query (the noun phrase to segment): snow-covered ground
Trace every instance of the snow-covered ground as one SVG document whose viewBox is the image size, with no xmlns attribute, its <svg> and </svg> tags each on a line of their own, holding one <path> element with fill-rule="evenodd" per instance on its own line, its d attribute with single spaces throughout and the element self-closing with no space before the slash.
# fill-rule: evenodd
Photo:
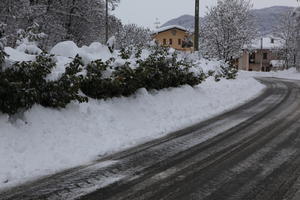
<svg viewBox="0 0 300 200">
<path fill-rule="evenodd" d="M 104 101 L 92 100 L 88 103 L 80 104 L 75 103 L 71 104 L 65 109 L 61 110 L 47 109 L 36 105 L 15 122 L 11 122 L 7 115 L 0 115 L 0 167 L 0 187 L 8 187 L 42 175 L 50 174 L 71 167 L 89 162 L 101 156 L 115 152 L 165 135 L 171 132 L 206 119 L 230 109 L 258 95 L 265 87 L 250 77 L 242 76 L 236 80 L 222 80 L 216 83 L 212 78 L 194 88 L 187 86 L 159 91 L 146 92 L 143 88 L 130 98 L 117 98 Z"/>
<path fill-rule="evenodd" d="M 193 88 L 189 86 L 148 92 L 144 89 L 140 89 L 136 94 L 130 97 L 117 98 L 106 100 L 96 100 L 90 99 L 88 103 L 72 103 L 65 109 L 59 110 L 47 108 L 36 105 L 17 118 L 11 119 L 6 115 L 0 113 L 0 188 L 9 187 L 44 175 L 48 175 L 69 168 L 91 162 L 98 158 L 163 136 L 169 133 L 212 117 L 242 104 L 260 94 L 265 87 L 252 77 L 257 76 L 262 76 L 290 78 L 300 79 L 300 75 L 290 70 L 282 72 L 274 73 L 241 72 L 236 80 L 222 80 L 216 83 L 211 77 L 203 83 Z M 79 48 L 74 43 L 66 41 L 57 45 L 50 51 L 55 55 L 57 66 L 47 79 L 55 81 L 65 70 L 65 64 L 71 62 L 73 57 L 78 54 L 82 57 L 85 63 L 98 59 L 106 60 L 113 56 L 117 58 L 116 63 L 121 62 L 116 53 L 111 54 L 106 46 L 96 43 Z M 21 49 L 5 48 L 6 53 L 11 55 L 9 62 L 27 60 L 33 60 L 34 56 L 27 54 Z M 212 70 L 217 70 L 222 63 L 215 61 L 200 60 L 195 63 L 205 72 Z M 193 66 L 191 70 L 195 73 L 199 72 L 199 68 Z M 144 51 L 141 56 L 147 56 L 148 51 Z"/>
<path fill-rule="evenodd" d="M 244 77 L 247 78 L 250 76 L 255 77 L 269 77 L 280 78 L 287 79 L 300 80 L 300 73 L 295 70 L 297 69 L 294 68 L 290 68 L 292 69 L 282 71 L 272 72 L 254 72 L 240 71 L 239 73 L 239 77 L 242 78 Z"/>
</svg>

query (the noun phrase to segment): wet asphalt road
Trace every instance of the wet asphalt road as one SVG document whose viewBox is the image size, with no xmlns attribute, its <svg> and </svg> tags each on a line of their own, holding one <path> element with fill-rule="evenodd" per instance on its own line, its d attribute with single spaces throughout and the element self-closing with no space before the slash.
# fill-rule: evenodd
<svg viewBox="0 0 300 200">
<path fill-rule="evenodd" d="M 171 134 L 165 137 L 113 155 L 83 166 L 68 170 L 52 176 L 42 178 L 31 183 L 4 191 L 0 191 L 0 200 L 42 200 L 46 199 L 61 200 L 75 199 L 84 200 L 232 200 L 300 200 L 300 82 L 280 79 L 265 78 L 259 80 L 268 87 L 260 96 L 250 102 L 227 113 L 185 129 Z"/>
</svg>

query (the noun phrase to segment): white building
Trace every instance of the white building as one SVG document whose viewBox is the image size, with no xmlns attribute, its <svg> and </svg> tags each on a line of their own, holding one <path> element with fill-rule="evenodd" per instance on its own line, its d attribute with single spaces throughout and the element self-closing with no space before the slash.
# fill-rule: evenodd
<svg viewBox="0 0 300 200">
<path fill-rule="evenodd" d="M 276 70 L 284 68 L 284 64 L 283 66 L 284 61 L 281 60 L 280 57 L 279 51 L 281 50 L 283 46 L 283 42 L 281 39 L 273 37 L 274 36 L 266 36 L 266 37 L 255 39 L 251 44 L 244 47 L 243 50 L 242 56 L 239 58 L 238 63 L 238 69 L 249 71 L 267 71 Z"/>
</svg>

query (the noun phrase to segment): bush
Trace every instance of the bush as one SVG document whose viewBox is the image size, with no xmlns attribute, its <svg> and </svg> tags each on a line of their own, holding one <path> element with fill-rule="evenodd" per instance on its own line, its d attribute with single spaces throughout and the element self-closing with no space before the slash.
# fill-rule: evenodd
<svg viewBox="0 0 300 200">
<path fill-rule="evenodd" d="M 113 80 L 111 77 L 105 78 L 104 79 L 103 74 L 109 67 L 110 61 L 104 62 L 101 60 L 96 60 L 87 65 L 86 70 L 87 70 L 87 74 L 82 83 L 81 88 L 82 92 L 88 96 L 92 98 L 99 99 L 104 99 L 122 95 L 121 89 L 121 85 L 117 80 Z"/>
<path fill-rule="evenodd" d="M 1 22 L 0 23 L 0 73 L 2 70 L 3 66 L 5 62 L 6 57 L 9 56 L 5 53 L 4 49 L 5 44 L 6 46 L 6 38 L 5 36 L 6 24 L 5 24 Z"/>
<path fill-rule="evenodd" d="M 232 79 L 236 79 L 238 71 L 236 68 L 231 66 L 227 67 L 222 66 L 221 65 L 220 70 L 215 76 L 215 80 L 220 82 L 221 78 L 225 78 L 229 80 Z"/>
<path fill-rule="evenodd" d="M 159 90 L 164 88 L 177 87 L 184 85 L 194 86 L 199 84 L 209 76 L 215 76 L 216 82 L 222 78 L 233 79 L 237 76 L 237 70 L 229 67 L 221 67 L 221 71 L 215 72 L 211 71 L 207 74 L 194 69 L 193 63 L 179 58 L 176 52 L 171 53 L 169 49 L 157 46 L 150 48 L 151 53 L 145 60 L 141 59 L 142 49 L 132 48 L 125 49 L 120 52 L 120 56 L 125 60 L 131 57 L 135 57 L 133 63 L 127 62 L 115 66 L 118 62 L 113 58 L 105 62 L 98 60 L 92 62 L 85 67 L 81 58 L 77 55 L 73 61 L 67 66 L 65 71 L 59 79 L 54 81 L 48 81 L 47 77 L 56 65 L 51 55 L 41 54 L 37 56 L 35 61 L 25 62 L 19 62 L 4 70 L 0 71 L 0 109 L 3 113 L 14 114 L 20 111 L 28 109 L 35 104 L 39 104 L 46 107 L 59 108 L 64 108 L 72 101 L 87 102 L 89 97 L 97 99 L 104 99 L 123 96 L 129 96 L 133 94 L 140 88 L 145 88 L 148 90 Z M 0 63 L 4 62 L 6 54 L 0 50 Z M 80 95 L 81 90 L 86 96 Z M 135 67 L 131 67 L 132 63 Z"/>
<path fill-rule="evenodd" d="M 80 57 L 76 56 L 74 60 L 69 65 L 66 69 L 65 73 L 61 77 L 61 78 L 56 81 L 49 81 L 43 86 L 39 88 L 40 92 L 38 103 L 46 107 L 61 108 L 65 108 L 71 101 L 75 100 L 81 103 L 88 101 L 87 97 L 84 97 L 78 94 L 83 80 L 83 75 L 79 73 L 81 73 L 83 69 L 83 63 Z"/>
<path fill-rule="evenodd" d="M 98 99 L 103 99 L 122 96 L 129 96 L 136 92 L 140 88 L 145 88 L 148 90 L 154 89 L 159 90 L 164 88 L 175 87 L 187 84 L 193 86 L 198 84 L 205 80 L 206 76 L 204 73 L 197 75 L 189 71 L 191 64 L 178 59 L 177 53 L 170 55 L 167 48 L 156 47 L 148 58 L 144 60 L 137 60 L 138 66 L 134 69 L 130 67 L 130 63 L 128 62 L 121 66 L 116 67 L 110 76 L 105 78 L 103 75 L 108 69 L 112 69 L 110 61 L 105 63 L 100 60 L 93 62 L 87 66 L 87 75 L 82 85 L 82 90 L 87 96 Z M 123 51 L 121 51 L 121 56 L 124 60 L 131 56 L 131 52 L 125 55 Z"/>
<path fill-rule="evenodd" d="M 34 104 L 38 102 L 39 96 L 39 91 L 40 87 L 46 84 L 46 77 L 51 71 L 51 69 L 55 67 L 55 62 L 52 61 L 52 56 L 41 55 L 36 57 L 36 61 L 15 63 L 14 65 L 0 73 L 0 110 L 5 113 L 11 114 L 15 114 L 21 109 L 25 110 L 29 108 Z"/>
<path fill-rule="evenodd" d="M 31 108 L 35 104 L 40 104 L 47 107 L 63 108 L 74 99 L 80 102 L 87 101 L 87 98 L 78 95 L 83 76 L 78 74 L 81 70 L 81 61 L 79 57 L 76 57 L 74 61 L 67 67 L 66 71 L 59 80 L 47 82 L 46 77 L 56 65 L 52 57 L 44 54 L 42 54 L 36 57 L 36 61 L 15 63 L 14 65 L 0 73 L 0 109 L 3 113 L 14 114 L 20 111 Z"/>
<path fill-rule="evenodd" d="M 171 87 L 176 87 L 187 84 L 193 86 L 201 83 L 205 78 L 205 76 L 202 72 L 200 75 L 196 75 L 188 70 L 192 67 L 191 63 L 183 62 L 185 61 L 179 61 L 176 53 L 170 56 L 169 57 L 165 49 L 160 49 L 156 51 L 145 60 L 143 61 L 139 61 L 140 68 L 138 70 L 141 77 L 141 81 L 143 86 L 148 90 L 155 89 L 159 90 L 160 89 Z"/>
<path fill-rule="evenodd" d="M 3 66 L 5 62 L 6 57 L 8 56 L 4 51 L 0 49 L 0 73 L 2 70 Z"/>
<path fill-rule="evenodd" d="M 125 60 L 130 58 L 133 53 L 133 51 L 132 47 L 128 47 L 126 48 L 122 48 L 120 51 L 120 52 L 119 56 L 123 59 L 125 59 Z"/>
</svg>

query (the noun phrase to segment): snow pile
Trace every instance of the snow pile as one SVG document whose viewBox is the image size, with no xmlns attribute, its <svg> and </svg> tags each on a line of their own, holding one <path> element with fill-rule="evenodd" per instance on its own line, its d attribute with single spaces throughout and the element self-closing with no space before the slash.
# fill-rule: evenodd
<svg viewBox="0 0 300 200">
<path fill-rule="evenodd" d="M 57 44 L 51 49 L 50 54 L 52 54 L 58 56 L 69 57 L 73 58 L 79 53 L 79 49 L 77 45 L 72 41 L 65 41 Z"/>
<path fill-rule="evenodd" d="M 57 44 L 50 50 L 50 54 L 54 55 L 57 62 L 57 66 L 56 67 L 47 78 L 49 79 L 47 80 L 57 80 L 65 71 L 66 65 L 72 61 L 72 59 L 74 59 L 76 55 L 79 55 L 83 60 L 85 64 L 87 64 L 91 62 L 96 60 L 101 59 L 104 61 L 106 61 L 112 57 L 116 57 L 116 53 L 111 53 L 108 48 L 107 46 L 100 44 L 102 43 L 95 42 L 91 44 L 88 46 L 83 46 L 80 48 L 72 41 L 65 41 Z"/>
<path fill-rule="evenodd" d="M 90 62 L 99 59 L 101 59 L 105 61 L 114 56 L 113 55 L 109 50 L 108 47 L 97 42 L 92 43 L 90 46 L 84 46 L 80 48 L 72 41 L 63 41 L 65 42 L 61 42 L 56 45 L 51 49 L 50 54 L 52 54 L 56 56 L 60 56 L 69 58 L 73 58 L 77 55 L 78 55 L 83 58 L 86 62 Z"/>
<path fill-rule="evenodd" d="M 97 42 L 93 42 L 90 46 L 84 46 L 81 48 L 79 48 L 79 53 L 78 51 L 79 56 L 83 58 L 83 59 L 86 64 L 91 62 L 92 61 L 100 59 L 103 61 L 107 61 L 108 60 L 112 57 L 114 57 L 116 56 L 116 52 L 111 53 L 107 45 L 102 45 L 102 44 Z"/>
<path fill-rule="evenodd" d="M 31 61 L 35 60 L 36 55 L 31 55 L 19 50 L 11 48 L 12 47 L 5 47 L 4 50 L 7 55 L 8 53 L 9 58 L 8 59 L 9 62 L 14 62 L 27 61 Z"/>
<path fill-rule="evenodd" d="M 277 68 L 285 66 L 285 61 L 283 60 L 271 60 L 270 63 L 273 67 Z"/>
<path fill-rule="evenodd" d="M 256 77 L 265 77 L 276 78 L 291 79 L 296 80 L 300 80 L 300 73 L 295 69 L 297 68 L 289 68 L 291 69 L 281 71 L 273 72 L 257 72 L 251 71 L 253 72 L 243 71 L 239 71 L 239 78 L 249 78 L 249 76 Z"/>
<path fill-rule="evenodd" d="M 116 38 L 117 37 L 113 36 L 112 37 L 108 39 L 107 43 L 106 43 L 109 49 L 111 49 L 113 51 L 116 45 Z"/>
<path fill-rule="evenodd" d="M 114 51 L 111 53 L 108 46 L 102 44 L 98 42 L 95 42 L 88 46 L 78 47 L 74 42 L 70 41 L 65 41 L 57 44 L 51 49 L 50 54 L 53 54 L 57 60 L 57 66 L 48 78 L 50 80 L 54 80 L 58 78 L 63 72 L 64 74 L 66 64 L 70 62 L 72 58 L 78 55 L 82 58 L 85 64 L 87 64 L 93 61 L 101 59 L 104 62 L 112 58 L 114 59 L 113 66 L 119 66 L 123 65 L 127 62 L 130 62 L 130 67 L 134 69 L 138 66 L 137 61 L 147 59 L 151 53 L 151 50 L 143 49 L 141 52 L 140 58 L 135 57 L 134 52 L 129 59 L 121 59 L 119 51 Z M 218 71 L 220 68 L 220 66 L 228 66 L 223 61 L 213 60 L 209 60 L 200 58 L 198 54 L 188 54 L 179 52 L 179 59 L 187 60 L 195 65 L 189 71 L 199 74 L 202 72 L 207 73 L 210 71 Z M 172 47 L 169 51 L 170 56 L 176 51 Z M 111 45 L 115 42 L 113 36 L 108 43 Z"/>
<path fill-rule="evenodd" d="M 56 66 L 47 77 L 48 82 L 49 81 L 53 81 L 57 80 L 61 77 L 63 73 L 65 73 L 66 68 L 67 64 L 71 63 L 73 59 L 74 58 L 69 57 L 59 56 L 55 56 L 56 64 Z"/>
<path fill-rule="evenodd" d="M 222 80 L 216 83 L 212 77 L 202 84 L 194 88 L 187 86 L 179 88 L 148 92 L 144 89 L 140 89 L 134 96 L 127 98 L 116 98 L 105 101 L 90 100 L 90 102 L 81 104 L 73 103 L 63 110 L 46 109 L 40 106 L 35 106 L 30 110 L 24 113 L 23 117 L 13 122 L 5 115 L 0 115 L 0 158 L 0 187 L 6 187 L 23 182 L 29 179 L 42 175 L 54 173 L 60 170 L 86 163 L 104 155 L 124 149 L 165 135 L 170 132 L 193 124 L 221 113 L 247 101 L 260 93 L 264 87 L 252 78 L 242 78 L 234 81 Z"/>
<path fill-rule="evenodd" d="M 27 53 L 33 55 L 37 55 L 42 53 L 42 50 L 39 48 L 34 44 L 29 44 L 23 43 L 19 45 L 16 49 L 17 51 Z"/>
</svg>

